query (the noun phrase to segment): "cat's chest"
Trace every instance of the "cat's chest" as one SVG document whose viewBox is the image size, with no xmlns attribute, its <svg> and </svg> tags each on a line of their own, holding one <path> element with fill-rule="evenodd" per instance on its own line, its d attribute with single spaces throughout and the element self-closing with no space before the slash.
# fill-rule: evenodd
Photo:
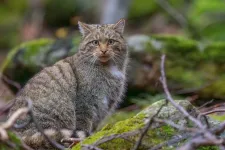
<svg viewBox="0 0 225 150">
<path fill-rule="evenodd" d="M 115 96 L 119 94 L 120 89 L 123 85 L 124 84 L 125 76 L 123 72 L 119 70 L 116 66 L 113 66 L 103 70 L 92 70 L 88 73 L 85 73 L 84 70 L 80 77 L 82 78 L 82 82 L 79 84 L 82 86 L 82 90 L 83 90 L 87 93 L 88 93 L 93 97 L 99 98 L 103 99 L 103 101 L 110 98 Z"/>
</svg>

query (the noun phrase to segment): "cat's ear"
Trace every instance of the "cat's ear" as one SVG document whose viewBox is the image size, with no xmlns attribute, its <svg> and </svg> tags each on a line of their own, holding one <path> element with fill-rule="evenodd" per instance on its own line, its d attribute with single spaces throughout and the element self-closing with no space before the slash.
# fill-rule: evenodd
<svg viewBox="0 0 225 150">
<path fill-rule="evenodd" d="M 78 22 L 79 29 L 83 37 L 84 37 L 90 33 L 91 32 L 91 28 L 90 25 L 87 24 L 79 21 Z"/>
<path fill-rule="evenodd" d="M 125 25 L 125 19 L 120 19 L 116 24 L 115 23 L 113 27 L 114 29 L 115 30 L 120 33 L 123 34 Z"/>
</svg>

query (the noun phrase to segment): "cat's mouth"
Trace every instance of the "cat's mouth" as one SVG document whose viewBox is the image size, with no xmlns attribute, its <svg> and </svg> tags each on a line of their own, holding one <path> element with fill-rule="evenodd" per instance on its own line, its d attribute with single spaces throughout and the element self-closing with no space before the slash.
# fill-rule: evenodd
<svg viewBox="0 0 225 150">
<path fill-rule="evenodd" d="M 101 62 L 105 63 L 106 62 L 110 60 L 108 59 L 112 58 L 108 55 L 103 55 L 99 56 L 100 63 Z"/>
</svg>

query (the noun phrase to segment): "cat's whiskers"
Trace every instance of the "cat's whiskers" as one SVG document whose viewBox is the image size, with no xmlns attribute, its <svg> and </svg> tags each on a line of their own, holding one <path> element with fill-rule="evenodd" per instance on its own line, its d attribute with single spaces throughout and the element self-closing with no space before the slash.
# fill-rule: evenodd
<svg viewBox="0 0 225 150">
<path fill-rule="evenodd" d="M 114 57 L 112 57 L 113 60 L 116 65 L 117 63 L 117 65 L 121 62 L 123 62 L 123 60 L 122 56 L 121 56 L 118 54 L 114 53 Z"/>
<path fill-rule="evenodd" d="M 114 65 L 117 65 L 117 62 L 115 57 L 112 57 L 112 61 L 116 64 Z"/>
<path fill-rule="evenodd" d="M 116 53 L 114 53 L 114 58 L 117 58 L 117 61 L 119 59 L 120 60 L 121 59 L 122 61 L 123 56 L 120 55 Z"/>
<path fill-rule="evenodd" d="M 94 57 L 90 57 L 92 58 L 88 61 L 90 61 L 90 66 L 88 67 L 88 71 L 87 71 L 89 75 L 93 70 L 94 66 L 97 59 L 98 58 L 92 55 Z"/>
</svg>

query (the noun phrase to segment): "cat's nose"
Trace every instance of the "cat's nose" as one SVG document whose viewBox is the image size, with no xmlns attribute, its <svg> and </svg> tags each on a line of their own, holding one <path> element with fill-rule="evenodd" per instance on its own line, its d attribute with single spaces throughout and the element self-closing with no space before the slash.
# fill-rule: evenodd
<svg viewBox="0 0 225 150">
<path fill-rule="evenodd" d="M 102 50 L 100 51 L 104 54 L 107 54 L 105 53 L 109 50 L 105 49 L 107 50 Z"/>
</svg>

